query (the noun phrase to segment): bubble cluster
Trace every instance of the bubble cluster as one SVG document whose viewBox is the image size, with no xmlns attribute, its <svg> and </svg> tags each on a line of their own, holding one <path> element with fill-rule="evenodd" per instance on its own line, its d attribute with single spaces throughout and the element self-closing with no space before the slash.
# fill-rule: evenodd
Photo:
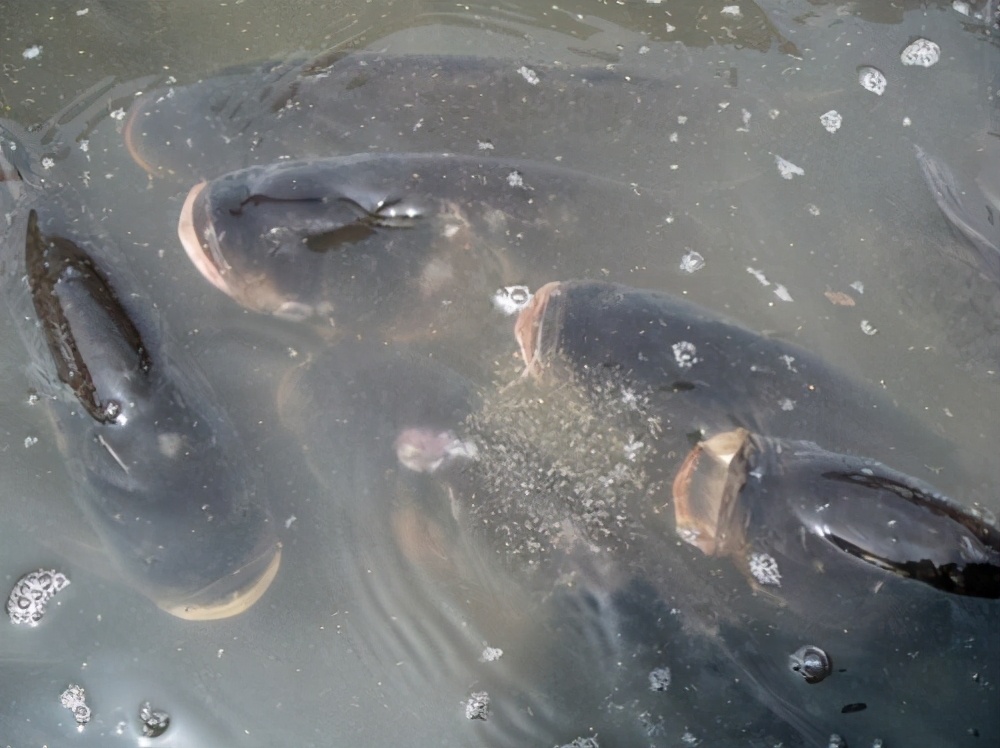
<svg viewBox="0 0 1000 748">
<path fill-rule="evenodd" d="M 465 715 L 468 720 L 488 720 L 490 698 L 486 691 L 481 692 L 473 692 L 465 704 Z"/>
<path fill-rule="evenodd" d="M 672 345 L 672 348 L 677 366 L 682 369 L 688 369 L 700 361 L 696 354 L 697 350 L 695 345 L 688 341 L 680 341 Z"/>
<path fill-rule="evenodd" d="M 835 110 L 831 110 L 821 115 L 820 120 L 821 124 L 828 132 L 833 133 L 840 129 L 843 120 L 842 115 Z"/>
<path fill-rule="evenodd" d="M 698 251 L 691 250 L 682 257 L 680 264 L 680 269 L 685 272 L 689 273 L 693 273 L 703 268 L 705 264 L 705 259 Z"/>
<path fill-rule="evenodd" d="M 503 649 L 496 647 L 492 647 L 487 645 L 484 648 L 480 656 L 480 662 L 494 662 L 500 659 L 503 655 Z"/>
<path fill-rule="evenodd" d="M 12 623 L 36 626 L 44 615 L 48 603 L 54 595 L 69 585 L 70 581 L 65 575 L 54 570 L 39 570 L 25 575 L 18 580 L 8 598 L 6 609 Z"/>
<path fill-rule="evenodd" d="M 880 96 L 885 92 L 887 85 L 887 81 L 885 75 L 875 67 L 865 66 L 858 69 L 859 81 L 860 85 L 867 90 Z"/>
<path fill-rule="evenodd" d="M 930 67 L 939 61 L 940 57 L 940 48 L 936 43 L 924 38 L 918 38 L 906 47 L 901 54 L 901 60 L 904 65 L 911 66 Z"/>
<path fill-rule="evenodd" d="M 92 714 L 90 707 L 85 703 L 86 699 L 85 689 L 78 685 L 72 684 L 60 695 L 60 701 L 63 707 L 71 711 L 77 724 L 81 727 L 90 722 Z"/>
<path fill-rule="evenodd" d="M 781 577 L 776 560 L 768 554 L 764 553 L 752 553 L 749 559 L 749 569 L 754 579 L 760 584 L 765 585 L 780 586 Z"/>
<path fill-rule="evenodd" d="M 596 737 L 578 737 L 571 741 L 570 743 L 560 746 L 560 748 L 599 748 L 599 744 Z"/>
<path fill-rule="evenodd" d="M 139 713 L 139 717 L 143 736 L 150 738 L 160 737 L 168 728 L 170 723 L 170 716 L 164 711 L 152 708 L 150 702 L 146 701 L 140 706 Z"/>
<path fill-rule="evenodd" d="M 664 692 L 668 690 L 672 679 L 671 672 L 668 667 L 660 667 L 652 670 L 648 676 L 650 690 L 657 692 Z"/>
<path fill-rule="evenodd" d="M 493 306 L 504 314 L 510 316 L 518 313 L 522 310 L 529 304 L 533 297 L 529 287 L 522 285 L 503 287 L 497 290 L 492 298 Z"/>
<path fill-rule="evenodd" d="M 521 66 L 517 72 L 531 85 L 536 85 L 541 81 L 536 71 L 526 66 Z"/>
</svg>

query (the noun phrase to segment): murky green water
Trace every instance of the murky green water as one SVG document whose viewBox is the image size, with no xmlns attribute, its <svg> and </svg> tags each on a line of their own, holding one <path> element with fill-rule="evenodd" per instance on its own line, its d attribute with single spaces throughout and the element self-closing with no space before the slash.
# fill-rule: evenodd
<svg viewBox="0 0 1000 748">
<path fill-rule="evenodd" d="M 69 111 L 57 128 L 73 143 L 41 177 L 71 186 L 38 197 L 81 218 L 82 231 L 112 240 L 165 320 L 172 346 L 194 355 L 245 439 L 284 546 L 279 580 L 260 603 L 238 618 L 205 624 L 175 620 L 119 580 L 71 498 L 71 487 L 45 412 L 29 404 L 25 349 L 9 314 L 0 318 L 2 529 L 0 576 L 10 587 L 27 570 L 58 567 L 72 578 L 38 629 L 0 627 L 0 746 L 142 744 L 137 712 L 144 701 L 171 713 L 172 725 L 153 745 L 554 745 L 594 736 L 603 745 L 771 745 L 796 740 L 748 695 L 704 633 L 684 631 L 666 613 L 630 627 L 610 620 L 608 600 L 539 600 L 503 574 L 478 574 L 476 587 L 394 547 L 383 504 L 339 473 L 317 481 L 301 453 L 327 449 L 280 423 L 274 396 L 286 371 L 320 349 L 313 338 L 243 311 L 200 279 L 177 244 L 175 226 L 188 185 L 147 177 L 124 152 L 117 113 L 141 90 L 327 49 L 482 56 L 501 59 L 514 70 L 553 63 L 607 66 L 622 77 L 622 97 L 630 75 L 667 82 L 679 97 L 652 121 L 630 122 L 613 142 L 601 131 L 588 142 L 538 139 L 533 152 L 503 152 L 523 124 L 498 117 L 470 122 L 439 149 L 470 153 L 488 129 L 498 156 L 524 157 L 612 177 L 642 193 L 666 195 L 660 215 L 624 212 L 587 216 L 594 226 L 619 228 L 601 247 L 581 240 L 577 258 L 552 258 L 553 277 L 530 278 L 533 286 L 564 277 L 566 265 L 626 283 L 675 292 L 783 339 L 797 342 L 877 387 L 957 447 L 963 471 L 919 474 L 963 501 L 1000 513 L 1000 291 L 946 252 L 964 240 L 949 228 L 921 176 L 914 145 L 945 161 L 964 184 L 1000 181 L 982 173 L 1000 145 L 1000 52 L 996 27 L 975 17 L 988 3 L 969 3 L 971 17 L 944 3 L 740 3 L 738 16 L 720 2 L 511 2 L 496 6 L 437 2 L 189 2 L 7 2 L 0 39 L 0 116 L 42 137 L 48 120 L 91 86 L 123 84 L 86 112 Z M 904 710 L 869 710 L 839 728 L 862 746 L 888 734 L 916 739 L 921 722 Z M 954 678 L 958 690 L 974 680 L 996 704 L 996 648 L 976 674 L 913 656 L 912 678 Z M 58 696 L 72 682 L 85 686 L 94 718 L 80 733 Z M 919 36 L 938 43 L 942 59 L 931 68 L 902 66 L 899 52 Z M 874 66 L 888 78 L 886 93 L 877 97 L 858 84 L 858 67 Z M 492 694 L 490 719 L 467 720 L 464 703 L 480 690 Z M 673 668 L 667 692 L 649 692 L 646 674 L 660 666 Z M 704 257 L 705 267 L 689 275 L 679 265 L 692 249 Z M 398 126 L 408 144 L 422 126 L 402 112 Z M 974 713 L 968 724 L 988 739 L 1000 729 Z M 829 134 L 819 118 L 832 109 L 843 115 L 841 129 Z M 900 450 L 924 443 L 929 436 L 900 434 Z M 480 661 L 486 644 L 505 650 L 499 662 Z M 656 606 L 638 592 L 635 605 L 647 613 Z M 995 606 L 973 614 L 996 623 Z M 784 161 L 802 171 L 782 179 Z M 373 116 L 394 102 L 372 101 Z M 977 744 L 966 732 L 953 745 Z"/>
</svg>

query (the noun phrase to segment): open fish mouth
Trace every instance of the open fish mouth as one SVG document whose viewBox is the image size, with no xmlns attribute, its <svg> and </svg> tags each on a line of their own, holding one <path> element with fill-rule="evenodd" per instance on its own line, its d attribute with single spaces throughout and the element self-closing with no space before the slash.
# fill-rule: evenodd
<svg viewBox="0 0 1000 748">
<path fill-rule="evenodd" d="M 525 364 L 525 374 L 537 376 L 541 373 L 544 324 L 544 319 L 550 300 L 561 293 L 561 282 L 550 282 L 539 288 L 529 303 L 520 313 L 515 323 L 515 337 L 519 345 L 522 358 Z"/>
<path fill-rule="evenodd" d="M 264 594 L 277 576 L 281 559 L 281 544 L 274 544 L 257 557 L 225 577 L 212 583 L 182 600 L 161 601 L 157 603 L 162 610 L 181 619 L 192 621 L 209 621 L 233 617 L 251 608 Z"/>
<path fill-rule="evenodd" d="M 676 528 L 680 538 L 710 556 L 724 551 L 727 546 L 728 515 L 731 511 L 745 479 L 740 454 L 750 434 L 744 428 L 715 435 L 693 448 L 678 471 L 673 484 Z M 732 465 L 735 458 L 737 465 Z"/>
</svg>

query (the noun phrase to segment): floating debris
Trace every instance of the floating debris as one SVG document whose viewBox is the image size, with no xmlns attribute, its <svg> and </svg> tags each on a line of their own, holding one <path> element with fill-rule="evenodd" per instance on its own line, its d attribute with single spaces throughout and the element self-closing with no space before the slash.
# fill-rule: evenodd
<svg viewBox="0 0 1000 748">
<path fill-rule="evenodd" d="M 763 272 L 751 267 L 747 267 L 747 272 L 754 276 L 762 285 L 766 286 L 770 286 L 770 282 L 766 277 Z"/>
<path fill-rule="evenodd" d="M 705 266 L 705 260 L 703 256 L 696 251 L 692 250 L 686 253 L 682 258 L 679 266 L 682 271 L 689 273 L 693 273 L 701 269 Z"/>
<path fill-rule="evenodd" d="M 650 690 L 656 692 L 663 692 L 667 691 L 671 683 L 672 677 L 669 667 L 660 667 L 652 670 L 648 676 Z"/>
<path fill-rule="evenodd" d="M 32 627 L 36 626 L 44 615 L 49 601 L 54 595 L 70 584 L 70 580 L 63 574 L 52 570 L 40 570 L 25 575 L 18 580 L 9 596 L 7 603 L 7 612 L 13 624 L 27 624 Z"/>
<path fill-rule="evenodd" d="M 788 291 L 786 287 L 781 284 L 775 284 L 774 292 L 777 297 L 783 301 L 789 302 L 793 302 L 793 299 Z"/>
<path fill-rule="evenodd" d="M 883 73 L 874 67 L 868 66 L 858 68 L 859 82 L 863 88 L 880 96 L 885 92 L 887 85 L 887 81 Z"/>
<path fill-rule="evenodd" d="M 855 290 L 860 294 L 864 293 L 864 283 L 860 281 L 856 281 L 852 283 L 851 282 L 850 287 Z"/>
<path fill-rule="evenodd" d="M 24 446 L 26 449 L 31 447 L 38 443 L 38 438 L 34 436 L 27 436 L 24 441 Z"/>
<path fill-rule="evenodd" d="M 467 719 L 472 720 L 487 720 L 489 711 L 489 705 L 490 699 L 488 693 L 484 691 L 482 692 L 473 692 L 465 705 L 465 714 Z"/>
<path fill-rule="evenodd" d="M 855 301 L 851 296 L 843 292 L 831 291 L 826 291 L 824 294 L 830 302 L 836 305 L 852 307 L 855 306 Z"/>
<path fill-rule="evenodd" d="M 903 65 L 912 66 L 930 67 L 938 62 L 940 58 L 940 47 L 934 42 L 924 38 L 918 38 L 906 47 L 902 52 L 900 56 Z"/>
<path fill-rule="evenodd" d="M 784 398 L 779 401 L 779 407 L 784 411 L 791 411 L 794 409 L 796 401 L 789 398 Z"/>
<path fill-rule="evenodd" d="M 963 15 L 968 16 L 970 15 L 970 7 L 968 3 L 963 0 L 955 0 L 952 4 L 952 8 Z"/>
<path fill-rule="evenodd" d="M 43 48 L 41 45 L 33 45 L 25 49 L 22 53 L 23 59 L 30 60 L 38 58 L 42 52 Z"/>
<path fill-rule="evenodd" d="M 816 205 L 811 203 L 806 206 L 808 212 L 813 216 L 819 216 L 821 213 L 820 207 Z"/>
<path fill-rule="evenodd" d="M 518 313 L 528 305 L 532 301 L 533 296 L 528 287 L 521 285 L 503 287 L 497 290 L 492 298 L 492 302 L 495 308 L 504 314 L 510 316 Z"/>
<path fill-rule="evenodd" d="M 71 711 L 81 730 L 91 719 L 92 713 L 90 707 L 85 704 L 86 699 L 85 690 L 79 685 L 72 684 L 60 695 L 60 701 L 63 707 Z"/>
<path fill-rule="evenodd" d="M 779 156 L 775 155 L 775 159 L 779 172 L 784 179 L 790 180 L 795 176 L 804 176 L 804 170 L 796 165 Z"/>
<path fill-rule="evenodd" d="M 487 645 L 484 648 L 480 656 L 480 662 L 494 662 L 500 659 L 503 655 L 503 651 L 501 648 L 493 647 Z"/>
<path fill-rule="evenodd" d="M 767 553 L 751 553 L 749 560 L 749 569 L 751 574 L 758 583 L 765 585 L 780 586 L 781 576 L 775 559 Z"/>
<path fill-rule="evenodd" d="M 720 12 L 722 15 L 726 15 L 731 17 L 735 19 L 742 19 L 742 14 L 741 9 L 739 5 L 729 5 L 722 8 Z"/>
<path fill-rule="evenodd" d="M 152 708 L 150 702 L 146 701 L 140 706 L 139 715 L 143 737 L 152 738 L 161 736 L 168 728 L 170 724 L 170 715 L 164 711 Z"/>
<path fill-rule="evenodd" d="M 831 110 L 821 115 L 820 120 L 821 123 L 826 130 L 832 134 L 839 130 L 842 124 L 842 115 L 835 110 Z"/>
<path fill-rule="evenodd" d="M 743 125 L 735 130 L 738 132 L 750 132 L 749 126 L 752 116 L 751 112 L 744 108 L 742 112 L 741 118 Z"/>
<path fill-rule="evenodd" d="M 860 324 L 861 328 L 865 335 L 871 336 L 875 335 L 879 331 L 867 320 L 862 320 Z"/>
<path fill-rule="evenodd" d="M 492 142 L 487 140 L 488 141 L 477 141 L 477 150 L 494 150 L 495 146 Z"/>
<path fill-rule="evenodd" d="M 539 74 L 526 66 L 521 66 L 517 72 L 531 85 L 537 85 L 540 81 Z"/>
</svg>

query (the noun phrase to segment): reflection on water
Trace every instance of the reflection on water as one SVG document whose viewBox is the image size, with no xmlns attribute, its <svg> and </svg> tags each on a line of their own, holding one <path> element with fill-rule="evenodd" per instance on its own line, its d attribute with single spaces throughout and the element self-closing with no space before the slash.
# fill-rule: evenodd
<svg viewBox="0 0 1000 748">
<path fill-rule="evenodd" d="M 175 350 L 197 361 L 250 451 L 282 541 L 282 569 L 268 594 L 242 616 L 212 623 L 175 620 L 123 583 L 78 507 L 45 409 L 28 403 L 32 376 L 15 318 L 1 316 L 0 454 L 5 512 L 0 573 L 10 589 L 28 571 L 54 568 L 70 577 L 36 628 L 0 626 L 0 736 L 12 745 L 140 743 L 143 704 L 171 715 L 168 729 L 149 744 L 178 745 L 472 745 L 691 745 L 823 745 L 834 730 L 854 745 L 919 743 L 928 733 L 951 745 L 998 740 L 996 601 L 955 602 L 930 595 L 895 598 L 869 640 L 850 636 L 851 622 L 817 640 L 793 627 L 794 616 L 709 558 L 683 569 L 665 560 L 654 580 L 571 559 L 527 578 L 454 531 L 447 481 L 399 465 L 399 428 L 431 428 L 417 447 L 458 460 L 448 431 L 486 396 L 520 376 L 511 322 L 482 297 L 469 324 L 453 312 L 447 329 L 473 332 L 400 344 L 379 338 L 378 305 L 363 331 L 331 331 L 248 313 L 202 280 L 175 238 L 182 203 L 195 178 L 274 159 L 373 151 L 426 151 L 533 160 L 613 179 L 616 187 L 587 187 L 558 206 L 564 234 L 545 240 L 550 227 L 523 226 L 522 270 L 500 282 L 537 288 L 547 281 L 582 276 L 675 292 L 777 338 L 794 341 L 878 389 L 923 423 L 878 454 L 927 454 L 940 439 L 954 445 L 956 458 L 906 466 L 963 503 L 999 513 L 1000 293 L 990 272 L 998 220 L 996 183 L 985 167 L 998 161 L 998 34 L 987 3 L 739 3 L 738 10 L 695 3 L 525 3 L 494 7 L 440 3 L 137 3 L 19 4 L 4 13 L 0 106 L 20 149 L 3 153 L 25 180 L 0 184 L 0 206 L 22 226 L 28 204 L 100 244 L 138 279 L 137 298 L 157 306 Z M 241 129 L 208 135 L 200 120 L 184 124 L 199 156 L 194 174 L 150 178 L 129 158 L 122 132 L 135 93 L 211 77 L 229 74 L 223 110 Z M 369 79 L 345 62 L 346 80 L 316 77 L 294 89 L 305 109 L 272 120 L 276 86 L 255 65 L 284 60 L 282 86 L 296 81 L 298 61 L 330 47 L 370 52 Z M 834 673 L 811 686 L 788 668 L 788 657 L 807 645 L 831 653 Z M 72 684 L 83 685 L 93 717 L 81 733 L 58 697 Z M 899 54 L 918 37 L 938 43 L 942 59 L 930 68 L 903 65 Z M 691 602 L 691 567 L 719 583 L 701 602 L 730 612 L 711 616 Z M 886 75 L 883 95 L 864 90 L 857 76 L 866 65 Z M 404 57 L 444 51 L 467 57 L 459 64 Z M 4 232 L 4 268 L 24 244 Z M 546 445 L 574 431 L 546 423 Z M 415 330 L 434 325 L 393 308 Z M 939 198 L 920 153 L 934 159 Z M 481 703 L 489 695 L 486 719 L 466 719 Z M 63 109 L 92 85 L 85 106 Z M 526 467 L 552 459 L 521 452 Z"/>
</svg>

